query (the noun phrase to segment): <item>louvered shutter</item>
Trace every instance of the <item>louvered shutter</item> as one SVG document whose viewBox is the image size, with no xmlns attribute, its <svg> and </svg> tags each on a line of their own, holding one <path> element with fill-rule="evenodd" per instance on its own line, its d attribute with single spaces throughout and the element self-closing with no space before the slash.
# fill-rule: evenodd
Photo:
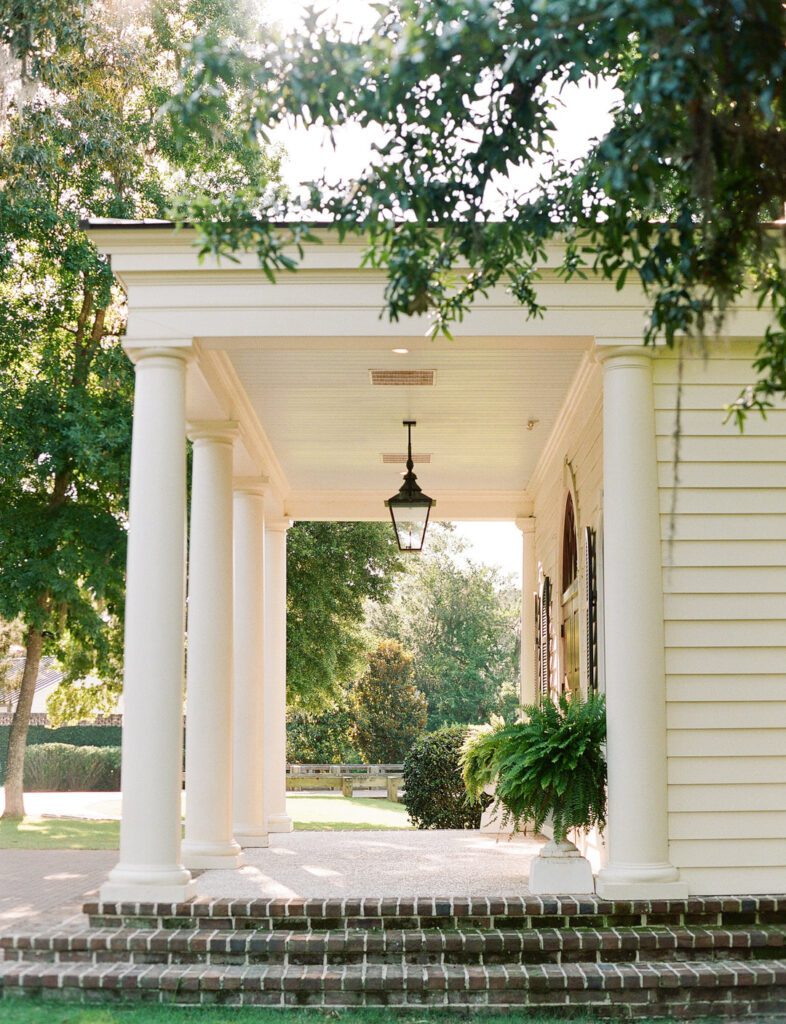
<svg viewBox="0 0 786 1024">
<path fill-rule="evenodd" d="M 588 690 L 597 691 L 598 685 L 597 577 L 596 536 L 596 531 L 590 527 L 585 527 L 585 559 L 584 570 L 586 621 L 587 666 Z"/>
<path fill-rule="evenodd" d="M 551 643 L 551 581 L 547 575 L 542 581 L 539 602 L 538 642 L 539 652 L 539 681 L 540 695 L 542 700 L 548 699 L 550 689 Z"/>
</svg>

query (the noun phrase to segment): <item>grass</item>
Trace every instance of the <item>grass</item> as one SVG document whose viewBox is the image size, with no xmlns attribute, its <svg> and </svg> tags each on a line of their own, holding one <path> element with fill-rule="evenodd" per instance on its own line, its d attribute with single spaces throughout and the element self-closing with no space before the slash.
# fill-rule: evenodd
<svg viewBox="0 0 786 1024">
<path fill-rule="evenodd" d="M 333 1019 L 345 1024 L 450 1024 L 454 1021 L 463 1024 L 474 1018 L 474 1014 L 448 1010 L 387 1010 L 383 1008 L 348 1010 L 327 1010 L 248 1008 L 198 1008 L 146 1005 L 142 1007 L 101 1008 L 13 999 L 0 1002 L 0 1020 L 5 1024 L 283 1024 L 322 1024 Z M 530 1015 L 523 1011 L 506 1013 L 484 1012 L 478 1018 L 485 1024 L 544 1024 L 557 1018 L 541 1014 Z"/>
<path fill-rule="evenodd" d="M 397 830 L 411 828 L 406 811 L 402 804 L 380 798 L 359 797 L 345 798 L 339 794 L 289 793 L 287 799 L 288 811 L 293 818 L 296 830 Z"/>
<path fill-rule="evenodd" d="M 19 849 L 42 850 L 64 849 L 77 850 L 113 850 L 118 848 L 119 836 L 119 822 L 64 818 L 41 818 L 29 817 L 18 823 L 0 819 L 0 849 Z M 5 1020 L 0 1011 L 0 1020 Z"/>
<path fill-rule="evenodd" d="M 337 794 L 296 793 L 287 795 L 288 809 L 294 820 L 296 830 L 323 831 L 396 830 L 411 828 L 404 806 L 386 799 L 362 797 L 345 798 Z M 49 817 L 27 817 L 20 823 L 0 820 L 0 849 L 21 849 L 44 850 L 62 849 L 81 850 L 112 850 L 118 848 L 119 826 L 118 821 Z"/>
</svg>

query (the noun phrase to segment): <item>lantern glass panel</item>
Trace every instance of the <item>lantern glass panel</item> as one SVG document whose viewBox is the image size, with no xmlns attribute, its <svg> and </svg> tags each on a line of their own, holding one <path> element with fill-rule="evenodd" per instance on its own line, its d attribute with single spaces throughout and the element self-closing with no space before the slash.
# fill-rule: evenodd
<svg viewBox="0 0 786 1024">
<path fill-rule="evenodd" d="M 399 548 L 403 551 L 422 551 L 430 509 L 430 504 L 421 503 L 394 503 L 390 503 L 391 516 L 396 533 Z"/>
</svg>

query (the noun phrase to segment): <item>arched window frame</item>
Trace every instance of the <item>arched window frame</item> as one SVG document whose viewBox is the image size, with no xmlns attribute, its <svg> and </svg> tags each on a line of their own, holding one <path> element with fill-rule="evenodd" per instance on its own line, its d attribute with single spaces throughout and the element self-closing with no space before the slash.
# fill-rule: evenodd
<svg viewBox="0 0 786 1024">
<path fill-rule="evenodd" d="M 554 588 L 555 603 L 553 628 L 555 633 L 553 677 L 557 692 L 562 692 L 565 675 L 563 600 L 564 593 L 562 583 L 565 578 L 565 551 L 564 538 L 565 518 L 568 502 L 572 503 L 574 522 L 574 538 L 576 561 L 575 585 L 577 589 L 579 638 L 579 691 L 586 692 L 587 667 L 586 662 L 586 614 L 583 579 L 583 556 L 581 546 L 581 508 L 578 500 L 575 473 L 570 461 L 566 456 L 564 463 L 562 497 L 558 522 L 556 578 Z"/>
</svg>

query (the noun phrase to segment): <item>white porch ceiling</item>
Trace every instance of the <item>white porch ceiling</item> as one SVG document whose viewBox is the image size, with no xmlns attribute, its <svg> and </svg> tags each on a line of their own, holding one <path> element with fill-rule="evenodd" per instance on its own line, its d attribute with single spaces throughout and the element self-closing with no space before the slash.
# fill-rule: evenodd
<svg viewBox="0 0 786 1024">
<path fill-rule="evenodd" d="M 437 344 L 422 342 L 405 356 L 392 353 L 395 342 L 361 344 L 356 338 L 350 348 L 322 347 L 318 338 L 307 348 L 302 340 L 295 348 L 260 340 L 258 347 L 245 338 L 242 349 L 227 345 L 229 359 L 293 491 L 378 491 L 381 500 L 397 488 L 396 468 L 383 464 L 381 454 L 405 450 L 404 418 L 418 421 L 412 439 L 416 451 L 431 454 L 431 464 L 418 468 L 420 482 L 427 493 L 466 491 L 524 491 L 582 360 L 586 345 L 578 338 L 572 347 L 550 347 L 545 340 L 542 348 L 492 338 Z M 437 370 L 435 386 L 373 386 L 370 380 L 369 369 Z M 538 420 L 532 431 L 526 428 L 529 420 Z"/>
</svg>

